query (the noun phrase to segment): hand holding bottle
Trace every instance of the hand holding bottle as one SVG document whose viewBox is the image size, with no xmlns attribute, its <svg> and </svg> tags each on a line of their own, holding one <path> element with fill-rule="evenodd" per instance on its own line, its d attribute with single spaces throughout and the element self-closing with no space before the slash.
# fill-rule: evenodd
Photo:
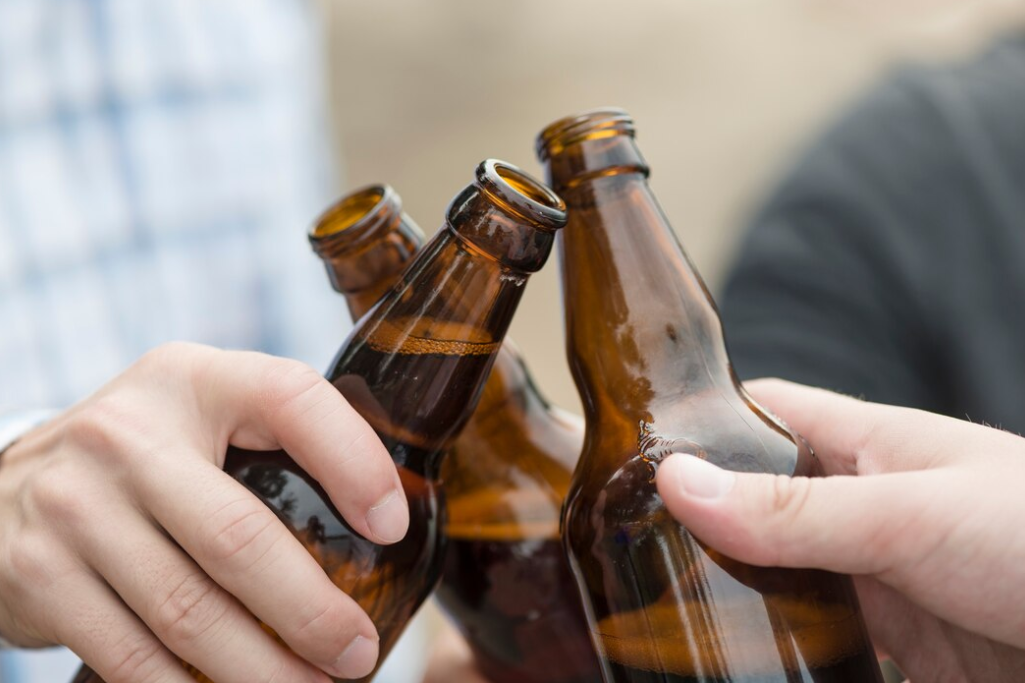
<svg viewBox="0 0 1025 683">
<path fill-rule="evenodd" d="M 378 637 L 373 623 L 353 600 L 337 589 L 298 540 L 256 496 L 221 470 L 228 443 L 257 451 L 283 447 L 323 485 L 354 530 L 381 544 L 402 539 L 410 518 L 394 464 L 374 432 L 335 389 L 314 370 L 298 362 L 245 352 L 226 352 L 187 343 L 159 347 L 98 392 L 25 437 L 3 455 L 0 480 L 0 634 L 21 647 L 66 643 L 110 683 L 193 681 L 178 659 L 190 661 L 221 683 L 268 681 L 328 681 L 326 674 L 352 678 L 370 672 L 378 656 Z M 276 644 L 251 615 L 270 625 L 299 656 Z"/>
<path fill-rule="evenodd" d="M 657 479 L 659 491 L 671 513 L 699 538 L 729 556 L 755 565 L 818 568 L 857 575 L 857 590 L 875 644 L 890 654 L 912 681 L 953 680 L 1020 681 L 1025 675 L 1025 535 L 1021 531 L 1025 513 L 1025 439 L 999 430 L 918 411 L 878 405 L 780 381 L 762 380 L 746 385 L 753 395 L 810 441 L 830 478 L 817 479 L 727 472 L 691 456 L 673 455 L 661 464 Z"/>
<path fill-rule="evenodd" d="M 473 180 L 451 201 L 443 228 L 406 271 L 405 275 L 358 324 L 342 345 L 327 374 L 332 389 L 319 378 L 296 395 L 300 407 L 245 415 L 237 426 L 251 429 L 255 420 L 280 425 L 292 420 L 296 431 L 288 441 L 273 433 L 283 449 L 270 451 L 267 437 L 234 444 L 223 458 L 224 471 L 251 491 L 311 554 L 307 565 L 317 567 L 317 581 L 329 581 L 357 602 L 377 627 L 376 639 L 355 640 L 333 665 L 336 677 L 370 681 L 375 668 L 361 666 L 378 655 L 385 656 L 440 577 L 445 551 L 443 498 L 438 474 L 444 454 L 471 414 L 529 276 L 544 264 L 557 232 L 567 220 L 561 199 L 515 167 L 491 158 L 478 165 Z M 351 506 L 332 498 L 323 460 L 337 459 L 345 471 L 370 464 L 345 452 L 346 431 L 336 426 L 335 433 L 315 431 L 326 423 L 345 424 L 345 414 L 317 386 L 342 393 L 345 409 L 354 409 L 373 426 L 363 436 L 391 460 L 392 484 L 362 510 L 367 517 L 353 524 Z M 315 611 L 312 601 L 298 601 L 280 591 L 287 581 L 299 586 L 309 578 L 294 571 L 277 574 L 279 548 L 264 547 L 254 560 L 258 578 L 271 574 L 264 597 L 285 609 Z M 233 658 L 220 651 L 216 672 L 183 654 L 190 677 L 202 683 L 263 680 L 294 680 L 279 667 L 260 667 L 258 679 L 239 675 Z M 368 207 L 343 201 L 328 212 L 340 212 L 339 221 L 329 220 L 329 228 L 356 230 Z M 378 530 L 379 514 L 389 519 L 397 498 L 404 498 L 402 529 L 393 524 Z M 321 617 L 307 623 L 311 627 L 330 620 L 337 630 L 331 602 L 320 602 Z M 248 523 L 257 513 L 245 513 L 239 525 L 263 541 L 263 526 Z M 320 459 L 305 451 L 310 440 L 333 450 Z M 101 683 L 103 678 L 84 668 L 75 683 Z M 357 481 L 361 503 L 379 488 Z M 275 394 L 277 383 L 249 389 L 257 395 Z M 403 250 L 410 243 L 402 238 L 393 246 Z M 218 648 L 217 640 L 205 639 L 210 649 Z M 243 382 L 249 375 L 243 371 L 234 381 Z M 304 640 L 300 654 L 312 645 Z M 382 547 L 380 540 L 397 542 Z M 217 389 L 226 382 L 210 382 Z"/>
</svg>

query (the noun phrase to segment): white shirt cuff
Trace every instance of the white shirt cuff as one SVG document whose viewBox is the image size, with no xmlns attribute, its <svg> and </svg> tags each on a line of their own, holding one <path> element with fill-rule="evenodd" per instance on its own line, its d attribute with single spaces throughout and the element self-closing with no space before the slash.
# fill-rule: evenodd
<svg viewBox="0 0 1025 683">
<path fill-rule="evenodd" d="M 52 410 L 18 410 L 4 411 L 0 410 L 0 454 L 4 451 L 28 431 L 50 419 L 57 413 Z"/>
</svg>

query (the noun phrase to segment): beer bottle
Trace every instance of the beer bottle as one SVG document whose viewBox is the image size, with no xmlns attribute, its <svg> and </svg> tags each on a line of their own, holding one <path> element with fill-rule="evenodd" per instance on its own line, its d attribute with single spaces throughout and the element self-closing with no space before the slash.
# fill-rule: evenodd
<svg viewBox="0 0 1025 683">
<path fill-rule="evenodd" d="M 584 437 L 581 420 L 550 405 L 536 388 L 520 356 L 507 338 L 498 354 L 477 408 L 441 466 L 448 512 L 449 549 L 437 599 L 469 642 L 479 669 L 491 683 L 593 683 L 601 679 L 575 584 L 559 540 L 559 514 Z M 309 239 L 323 260 L 334 288 L 344 295 L 354 320 L 374 306 L 379 294 L 391 287 L 422 239 L 392 188 L 379 185 L 360 189 L 329 209 L 315 225 Z"/>
<path fill-rule="evenodd" d="M 704 682 L 814 683 L 881 681 L 850 578 L 821 571 L 753 567 L 741 564 L 704 546 L 669 515 L 653 483 L 657 465 L 669 453 L 682 452 L 732 470 L 804 476 L 820 473 L 818 463 L 803 441 L 746 395 L 732 371 L 718 314 L 709 292 L 682 250 L 647 183 L 649 169 L 635 144 L 633 120 L 620 109 L 603 109 L 556 121 L 541 132 L 536 146 L 551 184 L 567 203 L 570 220 L 561 238 L 561 272 L 570 367 L 585 407 L 586 440 L 564 510 L 564 542 L 575 574 L 606 683 L 683 683 Z"/>
<path fill-rule="evenodd" d="M 230 448 L 224 468 L 271 507 L 322 566 L 335 584 L 358 602 L 376 624 L 380 638 L 380 656 L 383 661 L 412 615 L 436 586 L 444 562 L 444 510 L 439 477 L 442 456 L 470 416 L 530 274 L 541 268 L 565 219 L 563 202 L 549 190 L 514 166 L 489 159 L 477 166 L 475 182 L 459 193 L 450 204 L 444 226 L 404 272 L 402 278 L 356 326 L 331 365 L 328 378 L 375 430 L 397 464 L 410 509 L 410 526 L 403 541 L 384 547 L 362 538 L 346 524 L 321 487 L 282 451 L 259 452 Z M 100 680 L 85 673 L 75 680 Z M 200 673 L 188 667 L 198 681 L 206 680 Z"/>
</svg>

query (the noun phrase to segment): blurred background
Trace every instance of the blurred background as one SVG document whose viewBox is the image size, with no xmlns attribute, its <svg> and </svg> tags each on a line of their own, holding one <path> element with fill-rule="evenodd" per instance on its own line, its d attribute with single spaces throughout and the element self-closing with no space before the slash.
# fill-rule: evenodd
<svg viewBox="0 0 1025 683">
<path fill-rule="evenodd" d="M 991 0 L 964 1 L 918 0 L 899 3 L 817 2 L 810 0 L 649 0 L 630 4 L 605 0 L 523 1 L 512 4 L 386 0 L 370 3 L 324 2 L 326 57 L 335 150 L 348 188 L 381 180 L 396 187 L 410 215 L 430 234 L 440 225 L 447 202 L 470 179 L 473 167 L 484 157 L 500 157 L 538 175 L 532 144 L 538 131 L 554 119 L 596 106 L 615 105 L 629 110 L 637 122 L 639 144 L 652 168 L 652 187 L 696 266 L 716 293 L 745 220 L 792 158 L 851 100 L 888 70 L 903 62 L 966 59 L 1002 32 L 1023 24 L 1025 3 Z M 579 402 L 564 360 L 557 268 L 554 261 L 532 280 L 511 330 L 545 393 L 560 405 L 579 411 Z M 382 677 L 389 681 L 413 681 L 436 614 L 427 608 Z"/>
</svg>

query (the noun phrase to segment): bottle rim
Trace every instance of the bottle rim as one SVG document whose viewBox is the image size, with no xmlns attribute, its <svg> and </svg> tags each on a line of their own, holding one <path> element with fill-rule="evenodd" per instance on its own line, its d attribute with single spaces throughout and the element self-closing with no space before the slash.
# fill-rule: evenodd
<svg viewBox="0 0 1025 683">
<path fill-rule="evenodd" d="M 513 164 L 497 159 L 490 158 L 480 162 L 475 171 L 476 185 L 490 200 L 507 212 L 521 219 L 526 220 L 536 227 L 548 231 L 554 231 L 564 227 L 567 221 L 566 205 L 560 196 L 543 183 Z M 452 209 L 458 209 L 454 204 Z"/>
<path fill-rule="evenodd" d="M 633 119 L 624 109 L 616 107 L 601 107 L 558 119 L 545 127 L 537 137 L 535 149 L 538 159 L 543 162 L 562 152 L 569 146 L 584 141 L 622 135 L 634 136 L 635 128 Z"/>
<path fill-rule="evenodd" d="M 336 255 L 352 248 L 384 226 L 397 225 L 401 215 L 402 205 L 401 198 L 391 186 L 381 183 L 364 186 L 345 194 L 323 211 L 310 228 L 308 238 L 315 252 L 321 255 Z"/>
</svg>

